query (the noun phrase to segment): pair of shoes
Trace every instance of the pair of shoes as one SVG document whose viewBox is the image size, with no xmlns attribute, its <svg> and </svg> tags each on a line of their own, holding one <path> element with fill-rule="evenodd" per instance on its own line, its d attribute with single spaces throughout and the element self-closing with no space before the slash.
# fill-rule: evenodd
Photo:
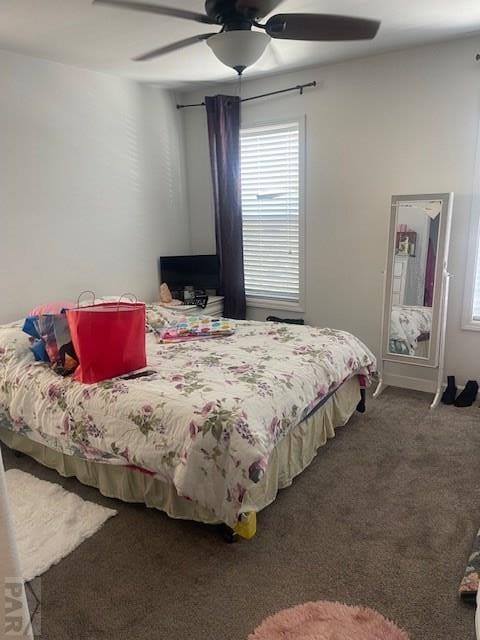
<svg viewBox="0 0 480 640">
<path fill-rule="evenodd" d="M 476 399 L 478 393 L 479 387 L 477 382 L 472 380 L 468 381 L 463 390 L 457 397 L 457 389 L 454 376 L 448 376 L 447 381 L 448 382 L 447 387 L 442 397 L 442 403 L 448 405 L 453 405 L 457 407 L 467 407 L 472 405 Z"/>
<path fill-rule="evenodd" d="M 465 407 L 472 406 L 476 399 L 478 393 L 479 387 L 478 382 L 470 380 L 466 384 L 463 390 L 456 399 L 453 406 L 460 407 Z"/>
</svg>

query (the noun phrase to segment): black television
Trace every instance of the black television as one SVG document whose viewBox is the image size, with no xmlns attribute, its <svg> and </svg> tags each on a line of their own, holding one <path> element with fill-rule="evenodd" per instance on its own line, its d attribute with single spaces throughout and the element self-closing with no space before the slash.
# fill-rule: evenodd
<svg viewBox="0 0 480 640">
<path fill-rule="evenodd" d="M 215 290 L 219 289 L 219 261 L 217 255 L 193 255 L 191 256 L 180 256 L 160 257 L 159 262 L 160 282 L 166 282 L 172 292 L 182 291 L 188 286 L 192 286 L 196 291 Z"/>
</svg>

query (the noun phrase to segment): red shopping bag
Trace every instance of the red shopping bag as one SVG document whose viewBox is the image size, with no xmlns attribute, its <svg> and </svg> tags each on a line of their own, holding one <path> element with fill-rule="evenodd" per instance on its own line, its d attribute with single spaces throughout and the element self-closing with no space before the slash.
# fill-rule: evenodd
<svg viewBox="0 0 480 640">
<path fill-rule="evenodd" d="M 74 378 L 84 383 L 94 383 L 119 376 L 146 367 L 145 324 L 145 305 L 139 303 L 111 302 L 71 309 L 66 312 L 74 348 L 79 360 L 79 365 L 74 374 Z"/>
</svg>

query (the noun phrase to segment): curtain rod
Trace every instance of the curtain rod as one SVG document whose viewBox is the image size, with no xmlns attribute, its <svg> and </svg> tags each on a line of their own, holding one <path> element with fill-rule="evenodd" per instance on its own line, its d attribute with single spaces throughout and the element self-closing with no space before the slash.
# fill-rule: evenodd
<svg viewBox="0 0 480 640">
<path fill-rule="evenodd" d="M 314 81 L 309 83 L 298 85 L 285 89 L 270 92 L 262 94 L 241 99 L 241 102 L 246 102 L 263 98 L 276 95 L 295 91 L 299 91 L 300 95 L 303 95 L 304 89 L 317 86 L 317 82 Z M 176 104 L 177 109 L 191 108 L 205 106 L 205 101 L 200 103 L 192 104 Z"/>
</svg>

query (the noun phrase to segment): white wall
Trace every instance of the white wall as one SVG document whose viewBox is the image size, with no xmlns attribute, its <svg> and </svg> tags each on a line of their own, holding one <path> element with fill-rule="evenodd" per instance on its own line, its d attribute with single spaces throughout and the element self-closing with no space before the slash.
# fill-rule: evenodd
<svg viewBox="0 0 480 640">
<path fill-rule="evenodd" d="M 184 168 L 179 117 L 170 93 L 114 77 L 0 51 L 0 284 L 0 323 L 23 317 L 32 306 L 42 302 L 75 297 L 83 289 L 94 289 L 99 295 L 131 291 L 142 299 L 156 299 L 158 285 L 156 259 L 163 253 L 188 252 L 190 247 L 188 220 L 183 183 Z"/>
<path fill-rule="evenodd" d="M 476 37 L 297 72 L 262 80 L 244 81 L 242 95 L 247 96 L 315 80 L 320 84 L 316 90 L 307 90 L 303 97 L 294 94 L 244 104 L 243 110 L 244 124 L 307 115 L 307 147 L 306 320 L 313 324 L 341 328 L 354 332 L 379 354 L 382 298 L 382 272 L 386 258 L 391 195 L 455 191 L 455 205 L 449 269 L 454 273 L 449 313 L 447 345 L 447 371 L 459 376 L 459 381 L 480 377 L 480 334 L 462 331 L 460 326 L 468 232 L 472 197 L 475 151 L 479 117 L 480 67 L 473 58 L 480 49 L 480 38 Z M 205 115 L 201 108 L 183 112 L 187 145 L 187 172 L 193 249 L 200 252 L 214 250 L 214 235 Z M 180 96 L 183 102 L 196 102 L 205 94 L 237 91 L 235 84 Z M 252 317 L 263 319 L 270 312 L 250 309 Z"/>
</svg>

